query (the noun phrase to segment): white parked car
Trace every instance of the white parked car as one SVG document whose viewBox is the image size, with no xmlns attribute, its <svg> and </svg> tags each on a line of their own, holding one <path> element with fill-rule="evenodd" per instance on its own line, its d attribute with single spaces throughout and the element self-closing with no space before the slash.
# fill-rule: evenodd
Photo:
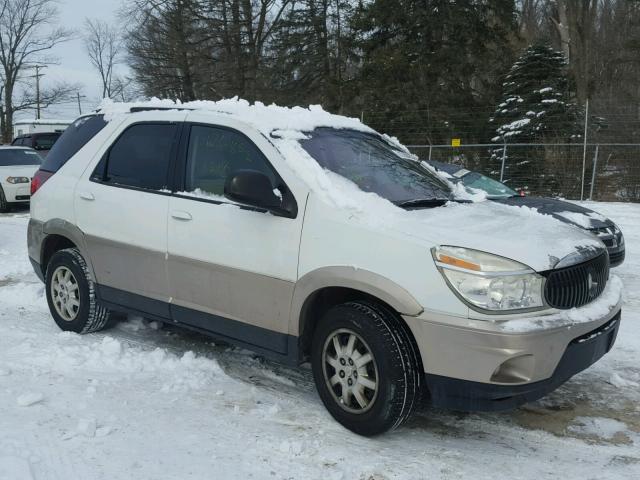
<svg viewBox="0 0 640 480">
<path fill-rule="evenodd" d="M 7 146 L 0 146 L 0 212 L 6 212 L 11 204 L 22 203 L 28 202 L 30 198 L 30 187 L 31 179 L 40 166 L 41 159 L 37 152 L 31 148 Z"/>
<path fill-rule="evenodd" d="M 607 250 L 599 239 L 532 210 L 489 202 L 454 202 L 451 188 L 392 138 L 380 135 L 354 119 L 329 114 L 318 108 L 284 108 L 229 100 L 220 102 L 108 104 L 98 113 L 81 117 L 64 132 L 34 178 L 28 239 L 30 260 L 43 281 L 52 316 L 61 329 L 87 334 L 105 327 L 112 311 L 132 312 L 199 331 L 293 364 L 310 361 L 319 395 L 332 416 L 352 431 L 371 436 L 399 426 L 425 398 L 432 405 L 468 410 L 507 410 L 541 397 L 602 357 L 613 345 L 620 321 L 621 281 L 610 275 Z"/>
</svg>

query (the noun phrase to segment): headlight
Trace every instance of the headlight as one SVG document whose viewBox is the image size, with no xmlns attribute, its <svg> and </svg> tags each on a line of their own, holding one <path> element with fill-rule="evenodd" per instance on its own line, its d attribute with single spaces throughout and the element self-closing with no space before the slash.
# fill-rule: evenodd
<svg viewBox="0 0 640 480">
<path fill-rule="evenodd" d="M 7 177 L 7 182 L 13 184 L 26 183 L 30 183 L 30 179 L 27 177 Z"/>
<path fill-rule="evenodd" d="M 464 301 L 472 307 L 492 313 L 537 309 L 544 308 L 543 291 L 544 278 L 525 265 L 506 258 L 475 250 L 448 246 L 440 246 L 432 248 L 432 253 L 436 264 L 452 290 Z"/>
</svg>

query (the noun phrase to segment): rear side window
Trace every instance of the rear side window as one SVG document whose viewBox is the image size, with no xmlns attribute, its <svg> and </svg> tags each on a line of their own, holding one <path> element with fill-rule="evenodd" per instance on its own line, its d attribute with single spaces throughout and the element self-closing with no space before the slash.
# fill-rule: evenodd
<svg viewBox="0 0 640 480">
<path fill-rule="evenodd" d="M 109 150 L 106 156 L 99 163 L 91 178 L 105 183 L 154 190 L 161 190 L 167 188 L 169 167 L 178 129 L 176 124 L 138 124 L 130 127 L 119 137 Z"/>
<path fill-rule="evenodd" d="M 91 139 L 106 126 L 107 122 L 104 120 L 103 115 L 93 115 L 79 118 L 65 130 L 52 147 L 43 163 L 41 169 L 51 172 L 56 172 Z"/>
</svg>

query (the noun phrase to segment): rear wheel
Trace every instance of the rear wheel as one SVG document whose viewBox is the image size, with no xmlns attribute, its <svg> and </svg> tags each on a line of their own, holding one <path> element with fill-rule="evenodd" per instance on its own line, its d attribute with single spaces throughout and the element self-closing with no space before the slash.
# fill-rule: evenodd
<svg viewBox="0 0 640 480">
<path fill-rule="evenodd" d="M 71 248 L 56 252 L 51 258 L 47 266 L 46 277 L 46 290 L 48 305 L 55 322 L 63 330 L 84 334 L 94 332 L 103 329 L 109 320 L 110 314 L 109 310 L 99 304 L 95 294 L 95 286 L 90 276 L 85 260 L 76 248 Z"/>
<path fill-rule="evenodd" d="M 315 383 L 322 401 L 333 417 L 345 427 L 361 435 L 372 436 L 397 427 L 409 417 L 419 400 L 421 388 L 421 371 L 414 343 L 409 331 L 397 314 L 386 307 L 369 302 L 350 302 L 332 307 L 321 320 L 314 335 L 312 347 L 312 364 Z"/>
</svg>

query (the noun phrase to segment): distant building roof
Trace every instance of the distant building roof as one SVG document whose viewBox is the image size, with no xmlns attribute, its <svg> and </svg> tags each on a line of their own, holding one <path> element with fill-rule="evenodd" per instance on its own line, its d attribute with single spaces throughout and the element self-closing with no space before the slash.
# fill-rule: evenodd
<svg viewBox="0 0 640 480">
<path fill-rule="evenodd" d="M 57 125 L 62 124 L 67 125 L 71 124 L 74 120 L 62 119 L 33 119 L 31 120 L 18 120 L 13 122 L 14 125 L 33 125 L 31 124 L 40 125 Z"/>
</svg>

